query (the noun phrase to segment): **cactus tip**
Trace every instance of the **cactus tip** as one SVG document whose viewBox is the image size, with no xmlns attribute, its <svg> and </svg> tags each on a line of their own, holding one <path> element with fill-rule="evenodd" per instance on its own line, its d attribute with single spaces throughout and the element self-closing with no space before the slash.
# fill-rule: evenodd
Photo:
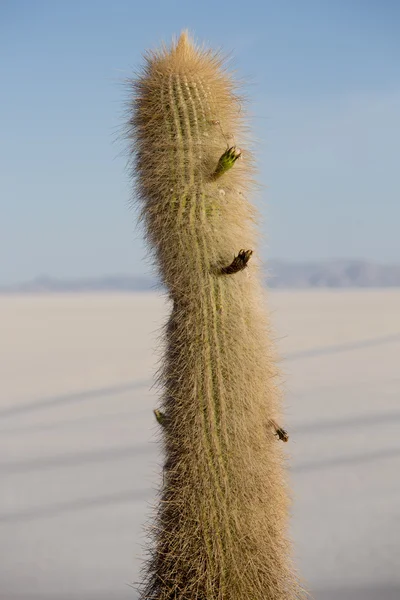
<svg viewBox="0 0 400 600">
<path fill-rule="evenodd" d="M 183 53 L 189 49 L 191 45 L 190 40 L 189 32 L 185 28 L 181 33 L 176 44 L 176 52 L 179 53 Z"/>
</svg>

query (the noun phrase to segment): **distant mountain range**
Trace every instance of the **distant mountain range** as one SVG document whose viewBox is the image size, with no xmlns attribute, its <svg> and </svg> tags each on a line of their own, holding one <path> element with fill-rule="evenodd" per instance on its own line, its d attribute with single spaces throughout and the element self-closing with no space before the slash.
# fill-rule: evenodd
<svg viewBox="0 0 400 600">
<path fill-rule="evenodd" d="M 322 262 L 290 262 L 278 260 L 271 260 L 267 265 L 264 278 L 265 284 L 272 288 L 373 288 L 400 287 L 400 264 L 387 265 L 358 260 L 334 260 Z M 156 290 L 162 288 L 156 280 L 142 276 L 115 275 L 91 278 L 59 279 L 45 276 L 39 277 L 27 282 L 5 286 L 0 286 L 0 293 L 4 294 L 15 293 L 63 293 L 86 292 L 138 292 Z"/>
<path fill-rule="evenodd" d="M 267 272 L 267 282 L 270 287 L 283 288 L 318 288 L 322 287 L 329 288 L 368 287 L 376 288 L 385 287 L 400 287 L 400 264 L 381 264 L 360 260 L 333 260 L 321 262 L 308 262 L 300 263 L 275 260 L 270 262 Z"/>
</svg>

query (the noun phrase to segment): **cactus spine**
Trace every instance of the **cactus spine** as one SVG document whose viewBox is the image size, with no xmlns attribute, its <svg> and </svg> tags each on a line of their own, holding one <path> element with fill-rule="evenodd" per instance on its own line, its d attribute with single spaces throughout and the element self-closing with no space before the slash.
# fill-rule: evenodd
<svg viewBox="0 0 400 600">
<path fill-rule="evenodd" d="M 145 570 L 142 597 L 157 600 L 292 600 L 302 595 L 290 558 L 290 544 L 286 536 L 288 499 L 281 446 L 273 434 L 271 423 L 286 435 L 273 420 L 279 414 L 280 394 L 258 271 L 251 254 L 256 245 L 255 212 L 245 196 L 252 185 L 251 155 L 245 151 L 243 159 L 234 142 L 244 137 L 243 111 L 233 82 L 218 53 L 197 48 L 184 32 L 172 47 L 148 53 L 140 76 L 132 82 L 133 95 L 128 132 L 132 154 L 132 173 L 148 242 L 173 305 L 164 335 L 165 351 L 158 379 L 163 388 L 162 411 L 155 411 L 165 452 L 164 483 L 153 529 L 153 547 Z"/>
</svg>

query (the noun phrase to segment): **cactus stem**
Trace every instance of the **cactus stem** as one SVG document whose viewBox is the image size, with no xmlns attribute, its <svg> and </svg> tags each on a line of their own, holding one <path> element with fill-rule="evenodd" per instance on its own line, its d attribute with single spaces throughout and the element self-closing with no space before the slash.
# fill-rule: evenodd
<svg viewBox="0 0 400 600">
<path fill-rule="evenodd" d="M 242 156 L 242 151 L 234 146 L 232 146 L 225 151 L 221 156 L 219 160 L 216 168 L 214 172 L 211 177 L 212 180 L 215 180 L 222 176 L 223 174 L 233 167 L 234 163 Z"/>
<path fill-rule="evenodd" d="M 289 502 L 284 476 L 284 453 L 278 441 L 287 442 L 289 435 L 270 416 L 278 417 L 281 398 L 279 375 L 262 298 L 263 289 L 254 264 L 246 269 L 255 249 L 257 212 L 246 197 L 253 187 L 252 153 L 231 171 L 243 152 L 234 144 L 246 144 L 246 119 L 238 104 L 237 85 L 220 53 L 193 44 L 185 31 L 171 46 L 148 52 L 141 74 L 132 83 L 133 94 L 128 132 L 135 190 L 146 237 L 173 307 L 163 329 L 163 357 L 156 376 L 163 393 L 153 412 L 165 457 L 162 466 L 162 485 L 154 516 L 155 524 L 148 529 L 151 547 L 144 571 L 140 599 L 175 600 L 299 600 L 303 597 L 292 564 L 287 528 Z M 243 270 L 242 276 L 226 277 Z"/>
<path fill-rule="evenodd" d="M 241 249 L 236 257 L 235 256 L 231 264 L 228 266 L 221 269 L 221 274 L 233 274 L 238 272 L 246 268 L 249 260 L 252 254 L 253 254 L 253 250 L 245 250 Z"/>
</svg>

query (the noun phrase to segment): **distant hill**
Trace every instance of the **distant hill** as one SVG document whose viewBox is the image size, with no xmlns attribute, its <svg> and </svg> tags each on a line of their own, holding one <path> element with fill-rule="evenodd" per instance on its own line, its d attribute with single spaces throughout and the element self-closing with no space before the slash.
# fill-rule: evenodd
<svg viewBox="0 0 400 600">
<path fill-rule="evenodd" d="M 321 262 L 300 263 L 280 261 L 276 260 L 270 263 L 267 270 L 267 282 L 270 287 L 283 288 L 311 288 L 320 287 L 333 288 L 366 287 L 378 288 L 383 287 L 400 287 L 400 264 L 387 265 L 360 260 L 333 260 Z"/>
<path fill-rule="evenodd" d="M 309 262 L 299 263 L 276 260 L 271 260 L 267 265 L 265 273 L 265 284 L 272 288 L 372 288 L 400 287 L 400 264 L 386 265 L 359 260 L 334 260 L 322 262 Z M 160 289 L 161 285 L 155 280 L 148 277 L 123 275 L 115 275 L 92 278 L 60 279 L 45 276 L 39 277 L 27 282 L 6 286 L 0 286 L 0 294 L 21 293 L 62 293 L 95 292 L 140 292 Z"/>
</svg>

